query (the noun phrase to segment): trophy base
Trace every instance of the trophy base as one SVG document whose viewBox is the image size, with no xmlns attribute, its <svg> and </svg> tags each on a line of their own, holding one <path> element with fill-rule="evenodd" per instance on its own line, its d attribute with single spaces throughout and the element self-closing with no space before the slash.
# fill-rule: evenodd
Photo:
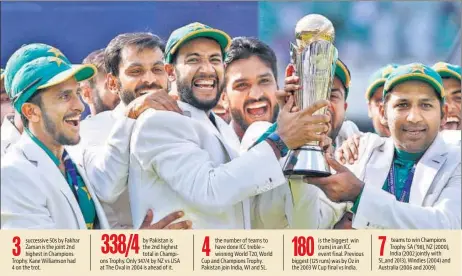
<svg viewBox="0 0 462 276">
<path fill-rule="evenodd" d="M 330 169 L 320 147 L 316 146 L 311 146 L 305 145 L 298 149 L 291 151 L 288 156 L 283 168 L 283 173 L 293 179 L 295 178 L 312 177 L 327 177 L 331 175 Z"/>
<path fill-rule="evenodd" d="M 291 179 L 299 178 L 301 179 L 304 177 L 327 177 L 333 175 L 329 172 L 318 171 L 312 170 L 287 170 L 283 172 L 285 176 L 290 176 Z"/>
</svg>

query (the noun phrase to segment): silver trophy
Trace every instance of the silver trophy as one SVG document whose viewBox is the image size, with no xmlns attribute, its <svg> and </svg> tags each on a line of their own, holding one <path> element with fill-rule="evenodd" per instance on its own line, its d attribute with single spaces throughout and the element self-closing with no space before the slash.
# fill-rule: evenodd
<svg viewBox="0 0 462 276">
<path fill-rule="evenodd" d="M 296 45 L 290 43 L 291 53 L 291 61 L 295 68 L 295 73 L 300 79 L 299 83 L 301 87 L 299 91 L 295 93 L 295 103 L 301 110 L 308 107 L 318 100 L 329 100 L 331 87 L 333 81 L 336 61 L 338 57 L 338 53 L 333 43 L 335 38 L 335 31 L 331 22 L 323 16 L 316 14 L 310 14 L 298 21 L 295 29 Z M 297 177 L 309 176 L 320 177 L 331 175 L 330 169 L 324 156 L 323 151 L 318 142 L 314 141 L 294 150 L 290 151 L 283 168 L 284 174 Z M 328 108 L 324 108 L 313 114 L 325 114 Z"/>
</svg>

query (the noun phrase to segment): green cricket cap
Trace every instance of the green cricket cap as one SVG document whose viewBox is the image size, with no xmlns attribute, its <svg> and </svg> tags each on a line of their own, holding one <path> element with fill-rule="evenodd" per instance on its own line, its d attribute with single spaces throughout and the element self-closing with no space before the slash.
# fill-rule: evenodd
<svg viewBox="0 0 462 276">
<path fill-rule="evenodd" d="M 74 65 L 66 62 L 62 59 L 54 56 L 48 56 L 46 57 L 39 57 L 23 65 L 16 73 L 11 83 L 11 93 L 14 108 L 20 113 L 22 105 L 30 99 L 38 90 L 48 88 L 52 86 L 57 85 L 66 81 L 73 77 L 79 82 L 91 78 L 96 74 L 97 70 L 95 66 L 90 64 L 82 65 Z"/>
<path fill-rule="evenodd" d="M 195 22 L 179 28 L 173 31 L 170 36 L 167 42 L 165 52 L 165 63 L 172 63 L 174 55 L 183 44 L 193 39 L 202 37 L 214 39 L 220 46 L 223 53 L 224 54 L 231 43 L 231 39 L 229 35 L 222 31 L 203 24 L 198 22 Z"/>
<path fill-rule="evenodd" d="M 366 91 L 365 97 L 368 102 L 372 97 L 378 88 L 384 85 L 387 78 L 393 70 L 399 66 L 400 65 L 394 64 L 387 64 L 386 66 L 382 67 L 373 73 L 369 80 L 369 85 Z"/>
<path fill-rule="evenodd" d="M 5 88 L 10 98 L 12 98 L 10 94 L 12 81 L 15 75 L 21 68 L 25 64 L 31 61 L 40 57 L 57 57 L 70 64 L 70 61 L 64 56 L 60 50 L 52 46 L 46 44 L 40 43 L 34 43 L 30 44 L 24 45 L 22 47 L 15 51 L 8 61 L 5 68 Z"/>
<path fill-rule="evenodd" d="M 456 65 L 444 62 L 438 62 L 432 66 L 432 70 L 433 69 L 440 74 L 439 75 L 443 78 L 453 78 L 459 80 L 457 81 L 461 81 L 461 66 Z"/>
<path fill-rule="evenodd" d="M 349 89 L 351 81 L 351 75 L 349 70 L 347 66 L 339 59 L 337 59 L 336 63 L 335 72 L 335 76 L 337 76 L 341 81 L 345 88 L 345 100 L 347 99 L 349 91 Z"/>
<path fill-rule="evenodd" d="M 396 68 L 392 71 L 385 82 L 384 87 L 383 97 L 393 89 L 393 87 L 404 82 L 412 80 L 417 80 L 425 82 L 433 87 L 439 96 L 444 99 L 445 95 L 441 76 L 433 69 L 430 67 L 420 63 L 410 63 L 412 64 L 403 65 Z"/>
</svg>

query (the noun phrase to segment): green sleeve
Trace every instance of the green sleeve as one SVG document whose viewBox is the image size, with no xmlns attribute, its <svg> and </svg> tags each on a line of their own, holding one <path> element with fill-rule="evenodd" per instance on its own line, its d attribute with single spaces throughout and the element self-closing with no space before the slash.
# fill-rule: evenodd
<svg viewBox="0 0 462 276">
<path fill-rule="evenodd" d="M 351 210 L 355 215 L 357 210 L 357 209 L 359 205 L 360 200 L 362 193 L 363 190 L 362 189 L 355 201 L 353 206 L 352 206 Z"/>
<path fill-rule="evenodd" d="M 266 132 L 259 137 L 256 141 L 254 145 L 255 145 L 263 141 L 272 133 L 276 131 L 277 127 L 277 123 L 275 123 L 269 127 Z"/>
</svg>

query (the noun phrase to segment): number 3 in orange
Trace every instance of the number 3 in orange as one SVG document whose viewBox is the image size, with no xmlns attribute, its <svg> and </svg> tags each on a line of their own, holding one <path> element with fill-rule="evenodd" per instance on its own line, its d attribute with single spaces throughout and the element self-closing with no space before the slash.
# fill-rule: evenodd
<svg viewBox="0 0 462 276">
<path fill-rule="evenodd" d="M 206 253 L 206 256 L 209 256 L 210 254 L 210 245 L 209 236 L 207 236 L 204 238 L 204 242 L 202 248 L 202 252 Z"/>
<path fill-rule="evenodd" d="M 20 241 L 21 243 L 20 237 L 16 236 L 14 237 L 13 237 L 12 241 L 14 244 L 15 248 L 13 248 L 12 252 L 13 256 L 19 256 L 21 252 Z"/>
</svg>

